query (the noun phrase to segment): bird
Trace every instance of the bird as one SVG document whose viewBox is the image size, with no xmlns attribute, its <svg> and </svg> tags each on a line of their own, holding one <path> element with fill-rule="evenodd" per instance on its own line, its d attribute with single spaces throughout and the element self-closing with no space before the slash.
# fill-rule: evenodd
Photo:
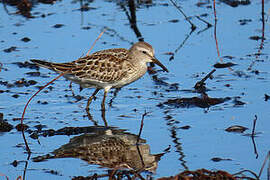
<svg viewBox="0 0 270 180">
<path fill-rule="evenodd" d="M 131 46 L 129 49 L 121 48 L 116 48 L 101 50 L 85 56 L 78 59 L 74 61 L 65 63 L 59 63 L 49 62 L 42 60 L 35 59 L 31 59 L 32 62 L 41 67 L 47 68 L 60 74 L 62 73 L 65 78 L 75 83 L 79 84 L 81 88 L 95 88 L 95 90 L 89 98 L 87 102 L 86 110 L 89 111 L 89 107 L 93 99 L 100 90 L 104 88 L 104 92 L 103 99 L 101 105 L 101 110 L 105 112 L 105 100 L 108 93 L 112 88 L 118 89 L 131 83 L 137 80 L 143 76 L 147 71 L 147 63 L 152 63 L 156 64 L 161 67 L 164 71 L 169 72 L 167 68 L 155 57 L 153 47 L 148 43 L 139 41 Z"/>
</svg>

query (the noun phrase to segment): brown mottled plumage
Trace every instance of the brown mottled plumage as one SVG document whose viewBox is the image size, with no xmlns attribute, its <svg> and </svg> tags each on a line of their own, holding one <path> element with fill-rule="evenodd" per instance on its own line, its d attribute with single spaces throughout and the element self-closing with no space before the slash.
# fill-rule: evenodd
<svg viewBox="0 0 270 180">
<path fill-rule="evenodd" d="M 138 138 L 138 136 L 124 132 L 117 132 L 118 130 L 107 129 L 104 131 L 99 129 L 98 133 L 88 133 L 78 136 L 71 138 L 69 143 L 63 145 L 59 148 L 53 151 L 52 153 L 41 156 L 34 157 L 33 160 L 35 162 L 41 162 L 49 159 L 64 158 L 79 158 L 86 161 L 90 164 L 94 164 L 109 168 L 118 169 L 128 169 L 132 171 L 138 171 L 145 170 L 154 173 L 158 165 L 158 162 L 164 153 L 158 154 L 150 154 L 150 147 L 145 140 Z M 136 142 L 139 140 L 139 143 Z"/>
<path fill-rule="evenodd" d="M 84 88 L 96 88 L 95 92 L 92 95 L 88 100 L 86 109 L 89 110 L 89 106 L 92 100 L 97 93 L 100 89 L 104 89 L 104 97 L 102 103 L 102 110 L 105 110 L 105 99 L 108 92 L 111 88 L 120 88 L 131 83 L 135 81 L 141 77 L 146 73 L 147 69 L 147 63 L 152 62 L 162 67 L 164 71 L 168 72 L 167 68 L 163 65 L 156 59 L 154 55 L 154 51 L 151 45 L 145 42 L 136 42 L 129 50 L 122 48 L 108 49 L 106 50 L 98 51 L 88 56 L 83 57 L 71 62 L 65 63 L 53 63 L 40 60 L 30 60 L 40 66 L 50 69 L 56 72 L 61 73 L 65 72 L 64 77 L 78 84 Z"/>
</svg>

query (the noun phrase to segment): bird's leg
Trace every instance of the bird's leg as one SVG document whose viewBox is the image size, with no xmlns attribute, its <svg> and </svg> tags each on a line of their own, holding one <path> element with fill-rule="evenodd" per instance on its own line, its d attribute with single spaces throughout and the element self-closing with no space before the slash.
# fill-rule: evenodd
<svg viewBox="0 0 270 180">
<path fill-rule="evenodd" d="M 99 126 L 98 125 L 97 121 L 95 121 L 89 111 L 90 110 L 85 111 L 87 112 L 88 119 L 93 122 L 95 126 Z"/>
<path fill-rule="evenodd" d="M 89 107 L 93 99 L 100 89 L 95 89 L 94 93 L 89 97 L 86 108 L 86 111 L 89 111 Z"/>
<path fill-rule="evenodd" d="M 105 111 L 105 100 L 108 93 L 110 89 L 110 87 L 106 87 L 108 88 L 104 88 L 104 94 L 101 106 L 101 110 L 104 111 Z"/>
<path fill-rule="evenodd" d="M 108 127 L 108 124 L 106 119 L 105 110 L 103 111 L 102 109 L 102 112 L 101 116 L 103 120 L 105 128 L 106 127 Z"/>
</svg>

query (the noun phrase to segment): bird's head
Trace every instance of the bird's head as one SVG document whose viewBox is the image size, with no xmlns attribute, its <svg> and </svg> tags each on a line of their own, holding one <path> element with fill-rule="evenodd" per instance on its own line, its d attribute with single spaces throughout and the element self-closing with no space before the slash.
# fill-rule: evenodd
<svg viewBox="0 0 270 180">
<path fill-rule="evenodd" d="M 154 55 L 154 50 L 151 45 L 145 42 L 136 42 L 129 50 L 129 52 L 132 53 L 133 56 L 136 56 L 136 58 L 142 60 L 146 63 L 148 62 L 152 62 L 156 64 L 161 67 L 164 71 L 168 72 L 168 70 Z"/>
</svg>

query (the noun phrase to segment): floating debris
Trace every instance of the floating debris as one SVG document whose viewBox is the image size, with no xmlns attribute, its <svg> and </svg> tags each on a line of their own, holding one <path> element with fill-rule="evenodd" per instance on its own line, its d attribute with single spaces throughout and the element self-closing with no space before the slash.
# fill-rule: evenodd
<svg viewBox="0 0 270 180">
<path fill-rule="evenodd" d="M 13 128 L 14 127 L 3 119 L 3 113 L 0 113 L 0 132 L 8 132 L 12 130 Z"/>
<path fill-rule="evenodd" d="M 25 37 L 21 39 L 21 41 L 26 42 L 32 41 L 31 40 L 31 39 L 27 37 Z"/>
<path fill-rule="evenodd" d="M 231 67 L 236 65 L 238 65 L 233 63 L 229 62 L 227 63 L 217 63 L 213 66 L 216 68 L 226 68 Z"/>
<path fill-rule="evenodd" d="M 242 106 L 246 104 L 245 102 L 238 100 L 241 98 L 239 97 L 235 97 L 233 102 L 235 107 Z"/>
<path fill-rule="evenodd" d="M 251 19 L 240 19 L 239 21 L 240 25 L 245 25 L 249 23 L 249 22 L 253 22 L 252 21 Z"/>
<path fill-rule="evenodd" d="M 55 28 L 60 28 L 64 26 L 63 24 L 56 24 L 52 27 Z"/>
<path fill-rule="evenodd" d="M 220 1 L 232 7 L 238 7 L 240 5 L 248 5 L 252 2 L 249 0 L 222 0 Z"/>
<path fill-rule="evenodd" d="M 232 161 L 232 159 L 227 158 L 223 158 L 215 157 L 211 159 L 211 160 L 215 162 L 226 161 Z"/>
<path fill-rule="evenodd" d="M 9 53 L 14 52 L 12 51 L 17 51 L 17 47 L 13 46 L 11 46 L 11 47 L 3 50 L 4 52 Z"/>
<path fill-rule="evenodd" d="M 26 87 L 37 84 L 37 82 L 33 80 L 26 80 L 23 78 L 19 80 L 14 83 L 15 86 L 17 87 L 21 87 L 25 86 Z"/>
<path fill-rule="evenodd" d="M 249 38 L 249 39 L 258 41 L 259 40 L 265 40 L 265 38 L 264 37 L 256 36 L 252 36 L 250 37 Z"/>
<path fill-rule="evenodd" d="M 17 127 L 15 127 L 17 130 L 18 131 L 26 130 L 30 127 L 29 126 L 25 124 L 21 124 L 21 123 L 15 126 Z"/>
<path fill-rule="evenodd" d="M 40 72 L 28 72 L 24 74 L 34 77 L 36 77 L 40 76 Z"/>
<path fill-rule="evenodd" d="M 225 130 L 225 131 L 230 132 L 242 133 L 246 130 L 248 129 L 248 128 L 238 125 L 234 125 L 232 126 L 231 126 L 226 129 Z"/>
<path fill-rule="evenodd" d="M 157 180 L 196 180 L 204 180 L 208 179 L 219 180 L 236 180 L 236 178 L 232 175 L 225 171 L 220 170 L 216 171 L 212 171 L 205 169 L 197 169 L 199 170 L 191 171 L 187 170 L 180 173 L 175 176 L 158 178 Z"/>
<path fill-rule="evenodd" d="M 174 23 L 178 23 L 180 21 L 177 19 L 173 19 L 168 21 L 168 22 Z"/>
<path fill-rule="evenodd" d="M 264 95 L 265 101 L 268 101 L 270 98 L 270 96 L 266 94 Z"/>
<path fill-rule="evenodd" d="M 191 126 L 187 125 L 185 126 L 179 127 L 179 129 L 182 129 L 187 130 L 191 128 Z"/>
<path fill-rule="evenodd" d="M 230 97 L 222 98 L 213 98 L 206 96 L 204 97 L 198 97 L 184 98 L 180 98 L 170 99 L 167 101 L 163 103 L 163 104 L 171 106 L 174 106 L 178 108 L 181 107 L 181 108 L 188 107 L 186 108 L 194 107 L 207 108 L 211 106 L 223 103 L 231 99 Z"/>
</svg>

